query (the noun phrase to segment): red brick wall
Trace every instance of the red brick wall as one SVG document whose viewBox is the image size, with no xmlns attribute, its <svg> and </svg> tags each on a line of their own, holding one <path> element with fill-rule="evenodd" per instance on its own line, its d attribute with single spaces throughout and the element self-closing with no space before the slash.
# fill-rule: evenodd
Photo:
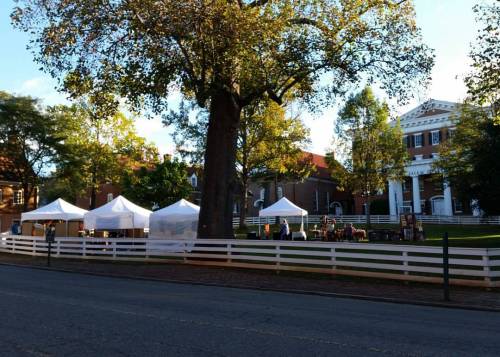
<svg viewBox="0 0 500 357">
<path fill-rule="evenodd" d="M 13 203 L 14 190 L 19 190 L 22 188 L 18 185 L 14 184 L 9 184 L 5 183 L 0 185 L 0 189 L 2 190 L 2 198 L 0 201 L 0 232 L 3 232 L 9 230 L 12 224 L 13 220 L 20 220 L 24 205 L 22 204 L 18 205 Z M 29 200 L 28 210 L 32 210 L 35 209 L 35 200 L 36 190 L 34 194 Z"/>
</svg>

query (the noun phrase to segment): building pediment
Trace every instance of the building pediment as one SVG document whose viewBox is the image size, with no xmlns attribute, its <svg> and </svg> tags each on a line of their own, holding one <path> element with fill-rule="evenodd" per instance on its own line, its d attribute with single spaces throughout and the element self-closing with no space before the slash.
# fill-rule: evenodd
<svg viewBox="0 0 500 357">
<path fill-rule="evenodd" d="M 429 100 L 421 104 L 415 108 L 404 114 L 400 116 L 401 122 L 413 121 L 413 119 L 436 116 L 441 116 L 449 114 L 453 112 L 457 109 L 458 103 L 453 102 L 443 101 L 433 99 L 429 99 Z"/>
<path fill-rule="evenodd" d="M 416 117 L 419 118 L 420 118 L 432 116 L 442 114 L 448 113 L 452 112 L 450 110 L 436 109 L 432 109 L 424 112 L 418 116 Z"/>
</svg>

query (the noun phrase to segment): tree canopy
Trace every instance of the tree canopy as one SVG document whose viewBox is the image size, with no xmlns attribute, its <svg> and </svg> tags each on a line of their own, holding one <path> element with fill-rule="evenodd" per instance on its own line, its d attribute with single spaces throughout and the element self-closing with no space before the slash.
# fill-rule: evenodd
<svg viewBox="0 0 500 357">
<path fill-rule="evenodd" d="M 362 80 L 377 81 L 389 94 L 403 100 L 409 96 L 414 85 L 426 84 L 433 62 L 431 51 L 422 43 L 420 32 L 416 25 L 413 4 L 408 0 L 250 0 L 185 0 L 110 0 L 100 1 L 78 0 L 21 0 L 11 16 L 15 26 L 32 34 L 31 47 L 38 62 L 52 75 L 61 79 L 62 87 L 74 96 L 89 94 L 103 105 L 116 97 L 107 95 L 113 92 L 135 107 L 147 106 L 158 113 L 165 109 L 168 95 L 174 87 L 210 113 L 206 142 L 204 178 L 198 236 L 205 238 L 232 237 L 232 217 L 237 135 L 242 108 L 267 96 L 280 105 L 291 89 L 310 104 L 321 93 L 324 98 L 343 93 Z"/>
</svg>

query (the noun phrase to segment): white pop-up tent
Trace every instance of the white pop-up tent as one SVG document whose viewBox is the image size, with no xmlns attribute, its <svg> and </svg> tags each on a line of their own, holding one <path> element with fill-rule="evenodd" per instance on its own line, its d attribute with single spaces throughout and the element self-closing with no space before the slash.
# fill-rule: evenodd
<svg viewBox="0 0 500 357">
<path fill-rule="evenodd" d="M 85 229 L 94 230 L 136 229 L 143 229 L 149 227 L 149 217 L 152 212 L 137 205 L 131 202 L 122 196 L 119 196 L 106 204 L 89 212 L 84 215 L 84 225 Z"/>
<path fill-rule="evenodd" d="M 66 221 L 75 220 L 83 220 L 84 215 L 87 211 L 71 204 L 60 198 L 52 202 L 33 211 L 25 212 L 21 214 L 21 221 L 56 220 Z"/>
<path fill-rule="evenodd" d="M 303 217 L 308 215 L 308 211 L 299 207 L 290 201 L 286 198 L 285 196 L 272 205 L 266 208 L 259 211 L 259 236 L 260 234 L 260 217 L 282 217 L 301 216 L 301 229 L 303 226 Z"/>
<path fill-rule="evenodd" d="M 60 198 L 52 202 L 33 211 L 25 212 L 21 214 L 21 222 L 28 221 L 65 221 L 65 226 L 66 236 L 68 236 L 68 221 L 83 221 L 84 216 L 88 211 L 73 205 Z"/>
<path fill-rule="evenodd" d="M 150 215 L 149 226 L 149 238 L 166 239 L 196 239 L 197 235 L 198 216 L 199 216 L 200 207 L 189 202 L 187 200 L 181 199 L 181 200 L 169 206 L 154 212 Z"/>
</svg>

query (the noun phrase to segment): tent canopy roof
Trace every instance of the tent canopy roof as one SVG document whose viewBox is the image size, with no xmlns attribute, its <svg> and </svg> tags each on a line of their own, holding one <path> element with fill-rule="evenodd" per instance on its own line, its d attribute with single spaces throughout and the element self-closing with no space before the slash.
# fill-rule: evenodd
<svg viewBox="0 0 500 357">
<path fill-rule="evenodd" d="M 87 211 L 71 204 L 60 198 L 44 206 L 32 211 L 28 212 L 22 213 L 21 217 L 21 221 L 32 220 L 66 220 L 64 221 L 73 220 L 83 220 L 84 215 Z"/>
<path fill-rule="evenodd" d="M 285 216 L 307 216 L 308 212 L 294 204 L 286 198 L 284 197 L 272 205 L 266 208 L 259 211 L 259 217 Z"/>
<path fill-rule="evenodd" d="M 104 205 L 88 212 L 87 215 L 109 216 L 113 216 L 118 214 L 127 213 L 135 213 L 149 216 L 152 212 L 135 204 L 128 200 L 124 197 L 120 195 L 111 201 Z"/>
<path fill-rule="evenodd" d="M 84 223 L 86 229 L 121 229 L 144 228 L 149 226 L 149 217 L 152 212 L 131 202 L 122 196 L 119 196 L 108 203 L 85 214 Z"/>
<path fill-rule="evenodd" d="M 159 216 L 186 215 L 199 215 L 200 207 L 184 199 L 182 199 L 177 202 L 171 205 L 156 211 L 152 213 L 153 217 Z"/>
</svg>

